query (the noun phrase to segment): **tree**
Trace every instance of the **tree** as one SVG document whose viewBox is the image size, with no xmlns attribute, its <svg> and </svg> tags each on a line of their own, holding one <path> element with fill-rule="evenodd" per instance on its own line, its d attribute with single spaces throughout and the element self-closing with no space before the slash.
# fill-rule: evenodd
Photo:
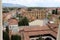
<svg viewBox="0 0 60 40">
<path fill-rule="evenodd" d="M 52 10 L 52 14 L 56 14 L 57 15 L 58 14 L 57 9 L 56 10 Z"/>
<path fill-rule="evenodd" d="M 3 40 L 9 40 L 9 34 L 8 33 L 3 31 Z"/>
<path fill-rule="evenodd" d="M 24 26 L 28 26 L 30 24 L 28 22 L 30 21 L 25 17 L 24 17 L 22 21 L 22 22 Z"/>
<path fill-rule="evenodd" d="M 58 14 L 57 9 L 58 11 L 57 7 L 56 10 L 55 9 L 56 12 L 56 16 Z"/>
<path fill-rule="evenodd" d="M 9 29 L 7 25 L 5 33 L 3 30 L 3 40 L 9 40 Z"/>
<path fill-rule="evenodd" d="M 49 19 L 50 19 L 51 15 L 50 14 L 46 17 Z"/>
<path fill-rule="evenodd" d="M 19 14 L 17 11 L 16 13 L 16 17 L 17 17 L 19 21 L 24 17 L 20 15 L 22 14 Z"/>
<path fill-rule="evenodd" d="M 45 39 L 40 36 L 38 40 L 43 40 Z"/>
<path fill-rule="evenodd" d="M 55 14 L 55 10 L 52 10 L 52 14 Z"/>
<path fill-rule="evenodd" d="M 28 8 L 28 11 L 31 11 L 31 8 Z"/>
<path fill-rule="evenodd" d="M 7 8 L 3 8 L 3 12 L 2 10 L 3 13 L 8 13 L 9 12 Z"/>
<path fill-rule="evenodd" d="M 9 33 L 9 29 L 7 25 L 6 28 L 6 32 Z"/>
<path fill-rule="evenodd" d="M 18 35 L 12 35 L 11 38 L 11 40 L 21 40 L 21 37 Z"/>
<path fill-rule="evenodd" d="M 25 17 L 20 21 L 19 20 L 18 25 L 21 26 L 28 26 L 29 24 L 29 20 Z"/>
</svg>

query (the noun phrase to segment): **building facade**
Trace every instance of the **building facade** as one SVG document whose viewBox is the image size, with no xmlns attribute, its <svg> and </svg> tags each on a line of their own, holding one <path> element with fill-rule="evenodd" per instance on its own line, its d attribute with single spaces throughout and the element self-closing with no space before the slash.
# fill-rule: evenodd
<svg viewBox="0 0 60 40">
<path fill-rule="evenodd" d="M 26 10 L 22 12 L 21 15 L 26 17 L 31 21 L 35 20 L 36 19 L 42 19 L 46 18 L 46 10 L 42 9 L 42 10 L 37 9 L 33 9 L 27 10 L 23 9 Z M 21 8 L 21 10 L 22 10 L 22 9 Z"/>
<path fill-rule="evenodd" d="M 19 32 L 17 33 L 12 32 L 14 31 L 10 31 L 9 35 L 12 36 L 12 35 L 16 35 L 16 34 L 21 36 L 21 40 L 39 40 L 37 39 L 41 36 L 43 38 L 45 39 L 43 40 L 47 40 L 47 38 L 51 39 L 52 40 L 56 40 L 57 36 L 58 29 L 58 25 L 54 24 L 49 24 L 48 22 L 48 25 L 44 26 L 23 26 L 19 27 Z M 49 27 L 50 27 L 50 28 L 49 29 Z"/>
</svg>

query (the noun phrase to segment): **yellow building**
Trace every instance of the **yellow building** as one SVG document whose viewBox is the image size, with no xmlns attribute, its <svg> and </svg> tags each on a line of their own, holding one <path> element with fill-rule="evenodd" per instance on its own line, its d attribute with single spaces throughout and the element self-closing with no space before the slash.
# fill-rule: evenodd
<svg viewBox="0 0 60 40">
<path fill-rule="evenodd" d="M 29 9 L 31 10 L 25 9 L 21 9 L 20 11 L 22 16 L 28 17 L 27 18 L 31 21 L 32 21 L 36 19 L 42 19 L 46 18 L 46 10 L 44 9 L 39 10 L 41 9 Z"/>
</svg>

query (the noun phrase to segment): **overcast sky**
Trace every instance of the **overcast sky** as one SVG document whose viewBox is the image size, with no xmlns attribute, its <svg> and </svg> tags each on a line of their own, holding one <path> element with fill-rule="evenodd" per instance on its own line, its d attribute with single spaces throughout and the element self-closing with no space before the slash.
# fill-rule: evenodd
<svg viewBox="0 0 60 40">
<path fill-rule="evenodd" d="M 18 4 L 30 7 L 60 7 L 60 0 L 2 0 L 2 3 L 7 3 Z"/>
</svg>

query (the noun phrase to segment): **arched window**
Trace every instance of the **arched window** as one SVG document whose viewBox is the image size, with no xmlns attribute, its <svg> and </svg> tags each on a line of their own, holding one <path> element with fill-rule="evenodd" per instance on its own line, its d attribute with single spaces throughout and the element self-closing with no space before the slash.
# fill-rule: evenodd
<svg viewBox="0 0 60 40">
<path fill-rule="evenodd" d="M 47 38 L 44 40 L 53 40 L 51 38 Z"/>
</svg>

